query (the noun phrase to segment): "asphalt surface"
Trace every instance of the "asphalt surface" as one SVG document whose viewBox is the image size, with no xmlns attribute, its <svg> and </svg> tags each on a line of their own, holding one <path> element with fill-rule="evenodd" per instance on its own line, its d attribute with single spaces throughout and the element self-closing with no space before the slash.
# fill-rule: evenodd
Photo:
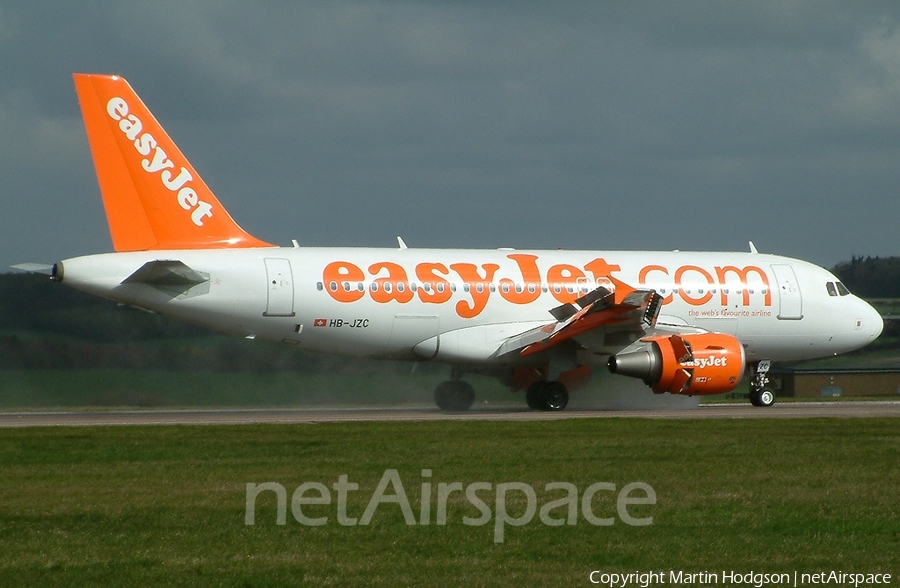
<svg viewBox="0 0 900 588">
<path fill-rule="evenodd" d="M 558 412 L 533 411 L 519 407 L 479 408 L 463 413 L 443 413 L 435 408 L 324 408 L 177 410 L 92 411 L 52 412 L 24 412 L 0 413 L 0 428 L 47 426 L 86 426 L 240 424 L 307 424 L 341 422 L 386 421 L 430 421 L 445 420 L 468 421 L 530 421 L 572 419 L 633 418 L 666 419 L 847 418 L 900 417 L 900 401 L 832 401 L 780 403 L 768 408 L 759 408 L 746 404 L 722 404 L 702 405 L 697 409 L 675 410 L 568 410 Z"/>
</svg>

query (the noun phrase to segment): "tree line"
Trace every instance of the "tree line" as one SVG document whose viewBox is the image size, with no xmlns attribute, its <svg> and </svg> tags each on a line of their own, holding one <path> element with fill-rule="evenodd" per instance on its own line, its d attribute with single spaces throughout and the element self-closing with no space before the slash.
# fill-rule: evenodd
<svg viewBox="0 0 900 588">
<path fill-rule="evenodd" d="M 850 261 L 839 263 L 831 270 L 850 291 L 863 298 L 900 298 L 900 257 L 889 257 L 853 256 Z"/>
<path fill-rule="evenodd" d="M 351 370 L 355 372 L 382 369 L 373 361 L 348 362 L 344 359 L 326 354 L 305 352 L 261 341 L 248 341 L 238 337 L 224 335 L 159 315 L 142 311 L 72 289 L 51 281 L 44 275 L 18 274 L 0 274 L 0 369 L 118 369 L 203 370 L 231 372 L 253 372 L 294 371 L 315 373 Z"/>
</svg>

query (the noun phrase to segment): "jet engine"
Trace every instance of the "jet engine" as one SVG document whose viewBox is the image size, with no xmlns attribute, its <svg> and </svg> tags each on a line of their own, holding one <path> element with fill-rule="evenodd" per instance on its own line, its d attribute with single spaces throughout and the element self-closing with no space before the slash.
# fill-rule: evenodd
<svg viewBox="0 0 900 588">
<path fill-rule="evenodd" d="M 741 343 L 732 335 L 717 333 L 653 336 L 641 340 L 646 344 L 636 350 L 612 356 L 608 362 L 608 368 L 613 373 L 641 379 L 657 393 L 669 392 L 673 394 L 696 395 L 718 394 L 730 391 L 736 387 L 744 371 L 745 355 Z"/>
</svg>

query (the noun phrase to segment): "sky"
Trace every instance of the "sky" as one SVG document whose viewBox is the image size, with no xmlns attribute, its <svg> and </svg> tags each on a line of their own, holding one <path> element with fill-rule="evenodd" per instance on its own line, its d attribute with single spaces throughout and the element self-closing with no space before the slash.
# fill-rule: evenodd
<svg viewBox="0 0 900 588">
<path fill-rule="evenodd" d="M 22 262 L 52 263 L 65 258 L 112 250 L 71 76 L 72 72 L 117 73 L 129 81 L 232 215 L 251 235 L 282 245 L 396 247 L 398 234 L 411 247 L 746 250 L 751 239 L 760 251 L 802 258 L 829 267 L 854 255 L 900 256 L 900 3 L 894 2 L 438 2 L 200 2 L 0 1 L 0 269 Z"/>
</svg>

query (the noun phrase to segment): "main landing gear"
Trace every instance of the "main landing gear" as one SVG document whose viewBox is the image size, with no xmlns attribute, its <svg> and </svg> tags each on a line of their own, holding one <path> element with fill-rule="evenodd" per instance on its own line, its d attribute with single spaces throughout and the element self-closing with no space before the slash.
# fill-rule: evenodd
<svg viewBox="0 0 900 588">
<path fill-rule="evenodd" d="M 562 410 L 568 405 L 569 395 L 566 386 L 556 381 L 547 382 L 538 380 L 529 386 L 526 393 L 527 405 L 533 410 L 556 411 Z M 435 402 L 442 411 L 455 412 L 464 412 L 470 409 L 473 404 L 475 396 L 473 387 L 468 383 L 460 379 L 452 379 L 443 382 L 436 387 L 434 395 Z"/>
<path fill-rule="evenodd" d="M 749 397 L 752 405 L 759 407 L 768 407 L 773 405 L 775 401 L 775 393 L 774 389 L 770 384 L 770 380 L 767 374 L 770 367 L 770 361 L 765 360 L 759 362 L 755 367 L 750 382 L 750 392 Z"/>
<path fill-rule="evenodd" d="M 556 381 L 549 382 L 538 380 L 530 385 L 526 392 L 526 400 L 529 408 L 536 410 L 555 411 L 563 410 L 566 406 L 568 402 L 568 391 L 564 385 Z"/>
<path fill-rule="evenodd" d="M 472 406 L 475 396 L 473 387 L 468 383 L 459 379 L 454 379 L 443 382 L 437 386 L 434 394 L 435 402 L 442 411 L 465 412 Z"/>
</svg>

